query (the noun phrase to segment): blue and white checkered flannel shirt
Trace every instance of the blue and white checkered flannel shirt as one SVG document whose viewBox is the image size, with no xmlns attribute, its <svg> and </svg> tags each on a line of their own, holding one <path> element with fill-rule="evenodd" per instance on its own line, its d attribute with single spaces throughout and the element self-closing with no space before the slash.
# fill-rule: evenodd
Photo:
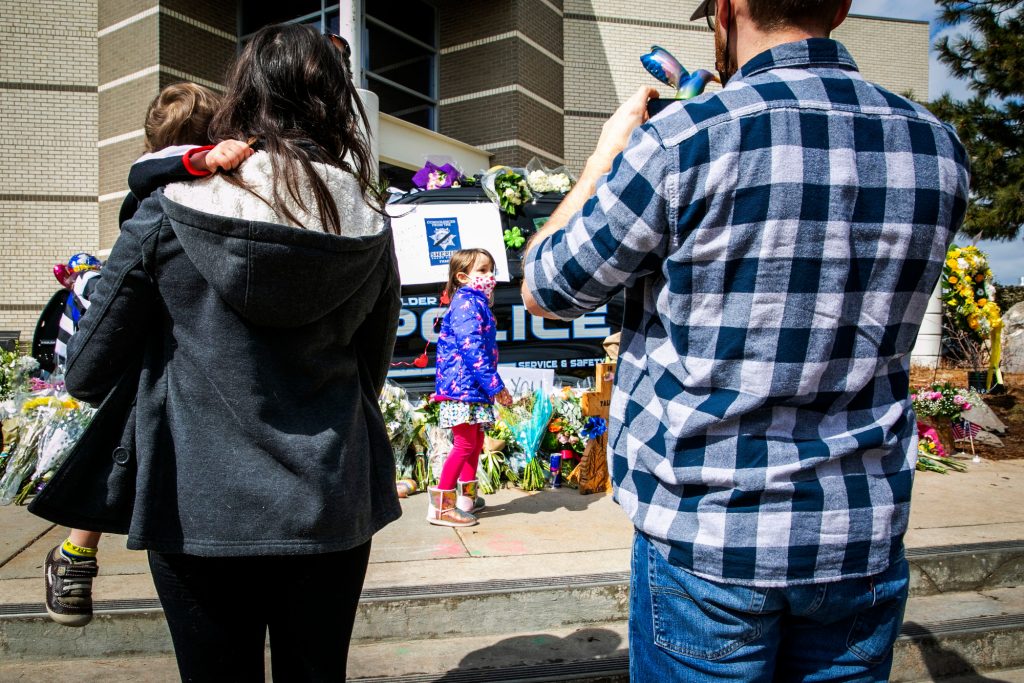
<svg viewBox="0 0 1024 683">
<path fill-rule="evenodd" d="M 601 306 L 625 287 L 626 307 L 610 424 L 611 466 L 617 500 L 636 525 L 671 562 L 707 578 L 734 584 L 777 586 L 827 582 L 881 572 L 902 556 L 916 453 L 916 427 L 908 395 L 909 356 L 951 240 L 963 220 L 968 192 L 968 163 L 957 135 L 923 108 L 864 80 L 846 49 L 833 40 L 815 39 L 780 45 L 749 60 L 722 91 L 671 106 L 638 129 L 584 208 L 559 232 L 538 243 L 524 265 L 527 285 L 541 308 L 566 320 Z"/>
</svg>

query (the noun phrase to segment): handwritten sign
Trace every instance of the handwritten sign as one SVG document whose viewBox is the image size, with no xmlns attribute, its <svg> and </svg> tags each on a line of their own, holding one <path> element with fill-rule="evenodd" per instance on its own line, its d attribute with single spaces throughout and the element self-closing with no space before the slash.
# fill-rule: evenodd
<svg viewBox="0 0 1024 683">
<path fill-rule="evenodd" d="M 508 391 L 514 396 L 519 396 L 527 394 L 539 389 L 549 395 L 554 389 L 554 370 L 548 369 L 525 368 L 508 366 L 499 366 L 498 371 Z"/>
</svg>

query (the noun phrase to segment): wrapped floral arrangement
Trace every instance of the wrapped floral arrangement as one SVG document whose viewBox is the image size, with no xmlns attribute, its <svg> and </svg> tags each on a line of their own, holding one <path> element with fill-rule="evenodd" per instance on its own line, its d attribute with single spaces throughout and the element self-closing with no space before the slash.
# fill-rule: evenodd
<svg viewBox="0 0 1024 683">
<path fill-rule="evenodd" d="M 498 406 L 498 414 L 512 435 L 520 451 L 509 456 L 509 466 L 519 474 L 519 486 L 524 490 L 538 490 L 544 488 L 546 481 L 544 464 L 537 458 L 538 451 L 552 415 L 552 401 L 539 389 L 531 394 L 519 399 L 510 407 Z"/>
<path fill-rule="evenodd" d="M 988 265 L 987 256 L 976 247 L 970 246 L 962 248 L 952 244 L 943 269 L 942 296 L 946 309 L 946 315 L 951 318 L 957 328 L 972 334 L 979 343 L 988 339 L 993 331 L 1002 328 L 1001 312 L 994 300 L 995 290 L 992 280 L 992 272 Z"/>
<path fill-rule="evenodd" d="M 417 421 L 414 408 L 409 400 L 406 390 L 389 381 L 385 385 L 379 398 L 379 403 L 390 442 L 395 456 L 396 468 L 399 478 L 412 476 L 415 463 L 408 455 L 409 448 L 420 426 Z"/>
<path fill-rule="evenodd" d="M 526 166 L 526 178 L 528 186 L 533 192 L 540 193 L 556 192 L 564 194 L 570 191 L 575 182 L 572 176 L 563 165 L 552 170 L 545 168 L 537 158 L 533 158 Z"/>
<path fill-rule="evenodd" d="M 504 166 L 497 166 L 488 170 L 484 175 L 481 181 L 482 186 L 488 197 L 510 216 L 515 216 L 522 205 L 532 200 L 533 196 L 524 175 L 524 169 L 514 169 Z"/>
<path fill-rule="evenodd" d="M 24 504 L 27 498 L 40 490 L 65 460 L 92 420 L 95 410 L 69 396 L 64 390 L 62 382 L 45 382 L 32 378 L 27 384 L 28 392 L 16 392 L 14 414 L 4 421 L 4 449 L 0 457 L 0 505 Z"/>
<path fill-rule="evenodd" d="M 453 446 L 451 430 L 443 429 L 439 426 L 440 416 L 440 404 L 427 397 L 416 408 L 416 418 L 422 426 L 417 435 L 415 443 L 417 453 L 416 460 L 415 477 L 421 489 L 425 490 L 427 485 L 436 482 L 440 476 L 444 461 Z"/>
<path fill-rule="evenodd" d="M 548 484 L 554 455 L 560 456 L 559 469 L 563 480 L 571 486 L 568 476 L 577 466 L 588 442 L 600 438 L 607 430 L 606 420 L 599 417 L 584 417 L 582 410 L 583 389 L 563 386 L 549 395 L 538 389 L 517 396 L 511 406 L 495 406 L 495 421 L 487 430 L 477 475 L 481 493 L 489 494 L 510 484 L 527 491 L 544 489 Z M 452 446 L 450 430 L 438 428 L 437 403 L 427 401 L 415 410 L 424 425 L 414 439 L 415 448 L 425 450 L 435 481 Z"/>
<path fill-rule="evenodd" d="M 975 246 L 959 247 L 953 244 L 948 251 L 941 279 L 941 296 L 944 306 L 944 332 L 957 347 L 962 358 L 969 361 L 976 371 L 987 364 L 989 368 L 987 387 L 1003 382 L 999 370 L 1003 323 L 1000 309 L 994 300 L 995 292 L 987 256 Z"/>
<path fill-rule="evenodd" d="M 915 414 L 919 417 L 932 417 L 953 420 L 960 419 L 961 414 L 971 408 L 972 404 L 981 400 L 977 394 L 970 390 L 955 387 L 948 383 L 935 383 L 930 387 L 923 387 L 918 389 L 910 396 Z"/>
<path fill-rule="evenodd" d="M 6 412 L 13 413 L 14 406 L 11 402 L 19 391 L 29 391 L 29 378 L 40 368 L 38 362 L 30 356 L 24 356 L 14 352 L 0 350 L 0 404 L 7 404 Z"/>
<path fill-rule="evenodd" d="M 422 168 L 414 174 L 412 181 L 418 188 L 428 190 L 458 188 L 464 185 L 475 185 L 475 179 L 466 177 L 451 163 L 438 164 L 428 160 Z"/>
<path fill-rule="evenodd" d="M 933 437 L 921 435 L 919 439 L 917 456 L 916 469 L 920 471 L 930 471 L 942 474 L 947 474 L 949 470 L 963 472 L 967 469 L 964 464 L 947 456 L 942 447 Z"/>
</svg>

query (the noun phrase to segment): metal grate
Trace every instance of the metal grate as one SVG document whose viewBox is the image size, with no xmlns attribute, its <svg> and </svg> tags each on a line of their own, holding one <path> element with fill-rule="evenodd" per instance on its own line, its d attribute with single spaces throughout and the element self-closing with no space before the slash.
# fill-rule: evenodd
<svg viewBox="0 0 1024 683">
<path fill-rule="evenodd" d="M 1012 629 L 1024 627 L 1024 614 L 1011 614 L 1009 615 L 987 616 L 952 620 L 930 623 L 918 623 L 914 622 L 904 623 L 900 635 L 905 638 L 920 638 L 924 637 L 981 631 L 985 632 L 995 630 Z"/>
<path fill-rule="evenodd" d="M 107 613 L 153 611 L 162 611 L 160 604 L 158 599 L 147 599 L 105 600 L 95 601 L 93 607 L 95 613 Z M 9 617 L 25 617 L 48 616 L 44 603 L 14 603 L 0 606 L 0 616 Z"/>
<path fill-rule="evenodd" d="M 960 553 L 974 553 L 1016 551 L 1024 553 L 1024 541 L 1000 541 L 994 542 L 927 547 L 907 549 L 905 553 L 907 558 L 918 558 L 927 556 Z"/>
</svg>

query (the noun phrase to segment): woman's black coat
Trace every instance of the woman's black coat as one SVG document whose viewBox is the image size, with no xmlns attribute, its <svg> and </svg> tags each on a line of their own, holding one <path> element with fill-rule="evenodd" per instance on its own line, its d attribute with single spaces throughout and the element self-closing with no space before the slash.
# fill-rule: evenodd
<svg viewBox="0 0 1024 683">
<path fill-rule="evenodd" d="M 99 403 L 141 355 L 132 458 L 136 474 L 128 547 L 211 556 L 321 553 L 356 547 L 401 514 L 394 488 L 394 460 L 377 401 L 388 370 L 400 306 L 400 286 L 390 227 L 368 237 L 347 237 L 206 213 L 175 203 L 160 192 L 145 201 L 134 218 L 125 224 L 105 266 L 92 304 L 71 344 L 65 382 L 72 396 Z M 71 486 L 67 495 L 47 502 L 50 508 L 88 512 L 90 500 L 76 500 Z"/>
</svg>

